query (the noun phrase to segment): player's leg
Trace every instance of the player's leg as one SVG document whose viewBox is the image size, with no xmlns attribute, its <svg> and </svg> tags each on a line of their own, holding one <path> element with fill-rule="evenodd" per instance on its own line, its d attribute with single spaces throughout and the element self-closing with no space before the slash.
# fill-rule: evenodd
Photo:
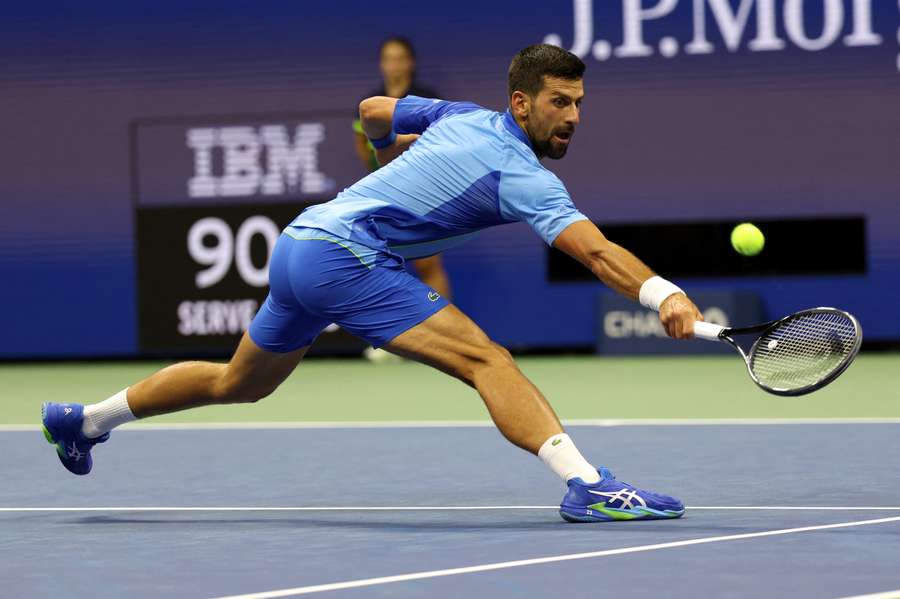
<svg viewBox="0 0 900 599">
<path fill-rule="evenodd" d="M 76 474 L 88 474 L 92 465 L 90 451 L 94 444 L 106 442 L 110 430 L 132 420 L 208 405 L 256 401 L 273 392 L 296 367 L 317 335 L 329 322 L 307 312 L 295 298 L 289 280 L 290 242 L 278 241 L 270 263 L 270 293 L 242 339 L 232 359 L 226 364 L 207 362 L 183 362 L 166 368 L 101 402 L 89 405 L 45 403 L 42 410 L 42 418 L 47 439 L 56 446 L 60 459 L 65 467 Z"/>
<path fill-rule="evenodd" d="M 295 296 L 291 284 L 291 267 L 294 243 L 292 239 L 282 236 L 274 249 L 269 268 L 270 293 L 255 316 L 232 358 L 227 364 L 194 361 L 177 364 L 164 369 L 127 389 L 127 404 L 135 418 L 144 418 L 209 405 L 258 401 L 273 392 L 297 366 L 315 338 L 329 322 L 312 314 L 301 305 Z M 86 421 L 90 425 L 92 406 L 86 408 Z M 105 426 L 99 426 L 97 431 L 86 431 L 90 433 L 103 433 Z"/>
<path fill-rule="evenodd" d="M 318 334 L 328 323 L 304 311 L 289 293 L 285 293 L 276 271 L 279 262 L 273 257 L 273 286 L 268 297 L 243 336 L 236 351 L 228 363 L 197 361 L 182 362 L 163 369 L 102 402 L 85 407 L 83 432 L 90 438 L 96 437 L 125 422 L 209 405 L 256 402 L 272 393 L 295 369 Z"/>
<path fill-rule="evenodd" d="M 562 476 L 580 476 L 588 480 L 599 479 L 598 473 L 584 459 L 564 433 L 556 416 L 544 397 L 519 370 L 508 352 L 490 340 L 476 324 L 421 281 L 407 273 L 402 262 L 389 254 L 382 254 L 367 270 L 346 257 L 350 254 L 341 248 L 330 250 L 334 255 L 332 272 L 339 266 L 347 273 L 327 288 L 327 302 L 320 299 L 322 284 L 297 286 L 306 306 L 378 347 L 384 346 L 391 352 L 429 364 L 462 380 L 479 391 L 499 429 L 511 442 L 541 457 Z"/>
<path fill-rule="evenodd" d="M 425 321 L 394 338 L 384 347 L 393 353 L 428 364 L 461 380 L 478 391 L 498 429 L 512 443 L 536 455 L 542 444 L 550 437 L 564 432 L 555 413 L 543 395 L 520 370 L 507 350 L 494 342 L 470 319 L 455 306 L 449 305 Z"/>
<path fill-rule="evenodd" d="M 536 455 L 548 439 L 564 432 L 554 411 L 543 395 L 520 370 L 509 352 L 494 342 L 470 319 L 455 306 L 449 305 L 425 321 L 402 333 L 384 346 L 391 352 L 428 364 L 461 380 L 478 391 L 500 432 L 512 443 Z M 584 475 L 590 478 L 593 470 L 588 464 Z"/>
<path fill-rule="evenodd" d="M 91 448 L 97 443 L 105 442 L 113 428 L 133 420 L 207 405 L 256 401 L 271 393 L 292 372 L 308 349 L 304 347 L 291 352 L 277 353 L 262 350 L 245 334 L 235 354 L 227 364 L 193 361 L 172 365 L 98 403 L 92 405 L 45 403 L 42 408 L 42 418 L 46 439 L 57 447 L 57 452 L 63 465 L 74 474 L 87 474 L 92 468 Z"/>
<path fill-rule="evenodd" d="M 263 350 L 245 333 L 233 357 L 227 364 L 198 361 L 182 362 L 163 369 L 127 389 L 127 402 L 135 417 L 139 419 L 208 405 L 255 402 L 269 395 L 291 374 L 307 351 L 308 346 L 286 353 L 277 353 Z"/>
<path fill-rule="evenodd" d="M 616 480 L 609 470 L 602 467 L 597 469 L 586 461 L 573 442 L 563 431 L 558 419 L 543 395 L 520 371 L 508 351 L 490 340 L 479 327 L 454 306 L 450 305 L 389 341 L 385 346 L 391 351 L 433 366 L 467 383 L 479 392 L 499 430 L 512 443 L 535 454 L 567 483 L 568 491 L 560 506 L 560 514 L 566 520 L 576 522 L 620 520 L 678 518 L 684 513 L 683 504 L 675 498 L 642 490 Z"/>
</svg>

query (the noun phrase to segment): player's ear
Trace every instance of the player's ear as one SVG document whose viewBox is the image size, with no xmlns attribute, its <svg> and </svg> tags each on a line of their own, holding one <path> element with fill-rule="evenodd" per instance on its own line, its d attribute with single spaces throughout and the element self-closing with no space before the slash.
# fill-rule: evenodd
<svg viewBox="0 0 900 599">
<path fill-rule="evenodd" d="M 526 93 L 516 90 L 518 91 L 514 91 L 510 99 L 510 105 L 513 115 L 524 119 L 531 112 L 531 99 Z"/>
</svg>

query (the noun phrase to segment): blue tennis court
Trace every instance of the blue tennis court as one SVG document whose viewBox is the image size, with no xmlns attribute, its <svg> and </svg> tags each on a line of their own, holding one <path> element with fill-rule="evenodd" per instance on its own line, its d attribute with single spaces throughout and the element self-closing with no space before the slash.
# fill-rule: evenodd
<svg viewBox="0 0 900 599">
<path fill-rule="evenodd" d="M 900 589 L 900 489 L 892 477 L 900 468 L 896 439 L 899 423 L 573 426 L 569 429 L 586 454 L 598 456 L 623 480 L 673 493 L 686 501 L 687 513 L 681 520 L 576 525 L 563 522 L 554 511 L 563 489 L 536 459 L 507 445 L 493 428 L 482 426 L 401 426 L 310 428 L 286 425 L 251 428 L 133 429 L 116 432 L 108 445 L 97 447 L 95 472 L 81 479 L 64 472 L 38 431 L 10 431 L 0 434 L 7 463 L 2 495 L 0 564 L 5 596 L 180 597 L 275 597 L 317 593 L 345 597 L 489 596 L 494 597 L 578 596 L 681 597 L 844 597 Z"/>
</svg>

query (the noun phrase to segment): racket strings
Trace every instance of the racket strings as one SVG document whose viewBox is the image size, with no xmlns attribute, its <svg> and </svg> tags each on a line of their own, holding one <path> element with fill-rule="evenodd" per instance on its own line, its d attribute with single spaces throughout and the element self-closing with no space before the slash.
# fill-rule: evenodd
<svg viewBox="0 0 900 599">
<path fill-rule="evenodd" d="M 843 314 L 822 312 L 805 314 L 789 320 L 763 334 L 755 345 L 751 361 L 751 369 L 761 384 L 774 388 L 785 389 L 798 389 L 816 384 L 826 378 L 854 355 L 858 331 L 854 322 Z"/>
</svg>

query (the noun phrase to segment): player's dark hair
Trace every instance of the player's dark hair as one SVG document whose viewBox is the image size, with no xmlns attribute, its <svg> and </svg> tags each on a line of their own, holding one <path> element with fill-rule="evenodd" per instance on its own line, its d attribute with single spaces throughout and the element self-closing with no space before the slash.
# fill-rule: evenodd
<svg viewBox="0 0 900 599">
<path fill-rule="evenodd" d="M 555 77 L 567 80 L 577 80 L 582 79 L 586 66 L 576 55 L 557 46 L 546 44 L 535 44 L 527 47 L 518 52 L 513 59 L 508 70 L 508 96 L 512 96 L 515 91 L 521 91 L 534 98 L 543 87 L 545 76 Z"/>
<path fill-rule="evenodd" d="M 416 57 L 414 48 L 411 42 L 408 38 L 399 35 L 395 35 L 385 39 L 380 43 L 378 51 L 378 57 L 380 58 L 383 51 L 386 46 L 393 43 L 401 45 L 413 60 L 415 61 Z"/>
</svg>

